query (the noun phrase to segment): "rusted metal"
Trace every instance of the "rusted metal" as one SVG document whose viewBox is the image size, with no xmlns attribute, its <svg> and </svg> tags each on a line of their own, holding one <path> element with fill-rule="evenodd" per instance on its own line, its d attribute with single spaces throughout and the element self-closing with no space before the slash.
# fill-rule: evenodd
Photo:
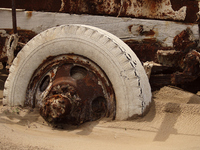
<svg viewBox="0 0 200 150">
<path fill-rule="evenodd" d="M 182 84 L 186 82 L 190 82 L 195 80 L 196 79 L 200 76 L 200 53 L 196 52 L 198 51 L 193 50 L 191 51 L 183 58 L 182 63 L 180 63 L 183 70 L 182 72 L 178 72 L 174 73 L 171 80 L 172 80 L 172 84 L 176 85 L 178 84 Z"/>
<path fill-rule="evenodd" d="M 163 74 L 152 74 L 150 78 L 150 84 L 153 85 L 152 88 L 153 91 L 157 90 L 164 86 L 171 85 L 171 74 L 165 74 L 161 73 Z M 152 72 L 154 69 L 153 67 Z"/>
<path fill-rule="evenodd" d="M 200 57 L 199 48 L 197 47 L 198 43 L 195 39 L 193 34 L 189 28 L 186 28 L 188 29 L 182 31 L 182 32 L 175 36 L 173 42 L 173 46 L 174 50 L 157 50 L 157 56 L 155 62 L 157 62 L 162 65 L 156 66 L 152 68 L 152 74 L 150 79 L 150 83 L 154 89 L 167 85 L 173 85 L 178 86 L 185 89 L 186 85 L 188 85 L 188 83 L 194 83 L 200 76 Z"/>
<path fill-rule="evenodd" d="M 189 60 L 198 61 L 193 59 L 195 54 L 191 53 L 193 50 L 200 51 L 197 47 L 199 41 L 195 40 L 195 39 L 191 29 L 188 28 L 175 36 L 171 47 L 166 47 L 165 44 L 171 42 L 173 37 L 168 36 L 172 39 L 166 38 L 162 38 L 158 40 L 158 35 L 163 35 L 158 28 L 153 25 L 150 26 L 143 23 L 136 25 L 129 23 L 125 29 L 130 35 L 122 37 L 126 44 L 128 44 L 136 54 L 142 62 L 153 61 L 162 65 L 163 66 L 153 66 L 150 81 L 157 78 L 157 82 L 155 85 L 164 85 L 171 84 L 175 85 L 184 84 L 187 82 L 193 82 L 198 76 L 197 70 L 195 76 L 194 71 L 198 69 L 195 65 L 195 63 L 192 65 Z M 196 23 L 197 18 L 196 14 L 199 10 L 198 2 L 194 0 L 108 0 L 58 0 L 43 0 L 45 1 L 33 0 L 27 1 L 23 0 L 16 1 L 16 8 L 28 10 L 26 13 L 26 19 L 30 19 L 35 14 L 32 14 L 32 10 L 42 11 L 57 12 L 80 14 L 84 14 L 101 15 L 121 17 L 128 17 L 157 19 L 181 21 L 185 22 Z M 16 52 L 20 50 L 24 43 L 27 43 L 27 36 L 30 33 L 21 35 L 20 37 L 18 45 Z M 11 1 L 4 1 L 0 0 L 0 7 L 11 7 Z M 1 60 L 6 61 L 7 57 L 3 55 L 2 46 L 0 45 L 2 55 Z M 51 78 L 55 78 L 54 71 L 52 72 Z M 188 74 L 187 70 L 191 71 L 191 78 Z M 0 42 L 5 43 L 5 39 L 1 39 Z M 54 60 L 54 58 L 49 58 L 48 62 Z M 63 80 L 69 80 L 72 84 L 72 79 L 62 79 Z M 151 86 L 153 87 L 155 82 L 151 82 Z M 34 107 L 35 103 L 32 99 L 33 104 L 30 105 Z M 34 86 L 36 86 L 34 82 L 30 83 Z M 163 80 L 166 75 L 166 81 Z M 56 83 L 52 81 L 51 85 Z M 138 39 L 134 37 L 138 35 Z M 41 77 L 38 77 L 38 82 L 39 80 Z M 44 69 L 43 71 L 49 71 Z M 46 93 L 50 92 L 50 90 Z"/>
<path fill-rule="evenodd" d="M 192 0 L 170 0 L 173 10 L 177 11 L 181 9 L 184 6 L 188 7 L 186 9 L 186 13 L 185 22 L 196 22 L 197 18 L 197 15 L 196 15 L 199 11 L 198 1 Z"/>
<path fill-rule="evenodd" d="M 162 64 L 164 66 L 171 67 L 175 67 L 175 69 L 178 65 L 178 62 L 179 64 L 181 57 L 182 59 L 181 53 L 180 51 L 172 50 L 158 50 L 157 53 L 157 59 L 158 63 Z"/>
<path fill-rule="evenodd" d="M 16 34 L 12 34 L 9 38 L 8 42 L 6 46 L 6 55 L 8 59 L 7 62 L 7 67 L 6 65 L 7 69 L 9 69 L 15 56 L 14 55 L 14 51 L 15 51 L 18 44 L 18 42 L 19 38 L 17 32 Z"/>
<path fill-rule="evenodd" d="M 64 97 L 61 95 L 54 95 L 51 97 L 46 98 L 48 99 L 44 99 L 44 105 L 41 109 L 40 107 L 40 114 L 44 117 L 50 122 L 52 122 L 54 118 L 55 119 L 61 119 L 70 113 L 72 105 L 69 98 L 68 97 Z"/>
<path fill-rule="evenodd" d="M 25 103 L 30 106 L 40 108 L 40 113 L 45 119 L 51 123 L 55 123 L 59 122 L 73 124 L 80 124 L 89 121 L 96 120 L 102 117 L 115 117 L 115 107 L 114 92 L 111 84 L 101 69 L 90 60 L 81 56 L 75 55 L 62 55 L 55 57 L 50 57 L 42 63 L 40 67 L 36 71 L 33 76 L 28 87 L 27 92 L 27 99 Z"/>
<path fill-rule="evenodd" d="M 195 49 L 197 47 L 198 43 L 198 41 L 196 41 L 192 32 L 188 27 L 186 30 L 184 30 L 179 34 L 174 37 L 173 44 L 174 49 L 178 51 L 182 51 L 184 53 L 188 53 L 191 49 Z"/>
<path fill-rule="evenodd" d="M 199 10 L 198 2 L 189 0 L 108 0 L 69 0 L 45 0 L 41 1 L 37 0 L 28 0 L 30 1 L 23 0 L 19 0 L 15 2 L 18 9 L 23 9 L 31 11 L 34 10 L 38 11 L 59 12 L 79 14 L 85 14 L 100 15 L 128 17 L 145 18 L 155 19 L 174 20 L 179 21 L 190 22 L 194 23 L 196 20 L 196 14 Z M 11 2 L 9 1 L 0 0 L 0 7 L 7 8 L 11 8 Z"/>
<path fill-rule="evenodd" d="M 155 33 L 153 32 L 155 31 L 144 29 L 143 25 L 138 27 L 137 32 L 138 30 L 138 35 L 144 36 L 147 38 L 141 41 L 131 40 L 125 41 L 132 49 L 143 62 L 152 61 L 161 64 L 158 66 L 153 66 L 151 71 L 150 82 L 152 88 L 157 89 L 163 86 L 170 85 L 183 86 L 187 84 L 188 82 L 192 82 L 196 80 L 200 76 L 199 71 L 200 73 L 199 62 L 199 55 L 197 45 L 198 47 L 198 40 L 195 40 L 194 36 L 191 30 L 188 28 L 184 30 L 175 36 L 173 40 L 173 47 L 163 47 L 161 42 L 153 38 L 148 38 Z M 131 33 L 132 26 L 129 26 L 129 30 Z"/>
<path fill-rule="evenodd" d="M 0 30 L 0 62 L 3 62 L 1 63 L 6 64 L 8 60 L 8 57 L 7 52 L 9 48 L 13 43 L 13 41 L 11 37 L 13 37 L 10 35 L 13 35 L 13 30 L 11 29 L 3 29 L 5 30 Z M 16 48 L 14 51 L 14 56 L 16 56 L 18 52 L 22 49 L 25 44 L 37 34 L 32 31 L 26 30 L 18 30 L 18 40 Z M 10 38 L 10 43 L 9 41 Z"/>
<path fill-rule="evenodd" d="M 199 76 L 200 78 L 200 53 L 195 50 L 192 50 L 185 54 L 185 53 L 178 51 L 173 50 L 169 51 L 163 51 L 159 50 L 157 53 L 159 62 L 160 63 L 164 66 L 168 68 L 167 69 L 159 71 L 157 70 L 156 72 L 154 68 L 152 70 L 153 74 L 152 74 L 150 82 L 155 86 L 161 86 L 159 87 L 166 85 L 174 85 L 184 87 L 187 83 L 195 81 Z M 160 72 L 160 74 L 157 73 Z"/>
<path fill-rule="evenodd" d="M 194 88 L 196 92 L 197 91 L 199 90 L 199 85 L 195 83 L 197 79 L 199 82 L 200 74 L 200 53 L 195 50 L 193 50 L 184 55 L 181 55 L 181 52 L 177 51 L 171 51 L 173 52 L 165 51 L 158 51 L 159 55 L 159 60 L 162 65 L 158 66 L 153 66 L 151 73 L 152 73 L 150 79 L 150 85 L 151 83 L 153 89 L 156 90 L 160 88 L 161 87 L 168 85 L 173 85 L 178 86 L 184 89 L 189 90 L 190 90 L 192 93 Z M 191 84 L 196 85 L 195 87 L 192 87 Z M 190 85 L 190 89 L 189 86 L 186 85 Z"/>
<path fill-rule="evenodd" d="M 175 47 L 180 53 L 178 57 L 174 57 L 174 60 L 177 60 L 178 62 L 176 65 L 180 67 L 180 68 L 179 72 L 178 69 L 172 76 L 171 82 L 175 85 L 182 84 L 189 82 L 191 82 L 198 78 L 200 75 L 200 53 L 196 51 L 198 43 L 199 42 L 194 40 L 192 32 L 188 29 L 185 30 L 181 32 L 181 33 L 174 38 L 174 49 Z"/>
<path fill-rule="evenodd" d="M 157 62 L 157 57 L 156 59 L 157 51 L 160 50 L 169 50 L 174 48 L 172 47 L 163 47 L 161 42 L 160 42 L 154 38 L 149 38 L 151 39 L 145 39 L 141 41 L 133 40 L 128 40 L 124 41 L 136 54 L 142 62 L 151 61 Z"/>
</svg>

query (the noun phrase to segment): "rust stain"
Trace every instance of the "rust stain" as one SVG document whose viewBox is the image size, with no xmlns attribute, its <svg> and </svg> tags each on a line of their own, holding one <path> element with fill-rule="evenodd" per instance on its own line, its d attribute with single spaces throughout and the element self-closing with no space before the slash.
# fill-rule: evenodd
<svg viewBox="0 0 200 150">
<path fill-rule="evenodd" d="M 157 11 L 160 6 L 160 5 L 162 2 L 162 0 L 146 0 L 146 7 L 154 13 Z"/>
<path fill-rule="evenodd" d="M 156 54 L 158 50 L 163 50 L 168 49 L 166 50 L 174 49 L 171 47 L 163 47 L 161 43 L 162 42 L 160 42 L 153 38 L 149 39 L 145 39 L 141 41 L 131 40 L 123 41 L 134 51 L 141 61 L 145 62 L 146 61 L 152 61 L 157 62 Z"/>
<path fill-rule="evenodd" d="M 148 36 L 152 36 L 152 38 L 155 34 L 155 33 L 152 29 L 148 30 L 145 30 L 143 26 L 144 25 L 140 25 L 137 30 L 140 35 Z"/>
<path fill-rule="evenodd" d="M 185 30 L 184 30 L 179 34 L 174 37 L 173 42 L 173 46 L 176 50 L 181 51 L 185 53 L 186 53 L 190 50 L 197 47 L 197 41 L 193 40 L 195 39 L 193 36 L 193 35 L 192 31 L 188 28 Z"/>
<path fill-rule="evenodd" d="M 26 14 L 26 15 L 29 20 L 32 16 L 32 11 L 27 11 Z"/>
<path fill-rule="evenodd" d="M 129 25 L 128 28 L 129 32 L 132 33 L 132 29 L 133 25 Z"/>
<path fill-rule="evenodd" d="M 182 55 L 180 51 L 172 50 L 158 50 L 157 53 L 157 58 L 158 62 L 164 66 L 171 67 L 175 67 L 175 69 L 178 65 L 182 57 Z"/>
</svg>

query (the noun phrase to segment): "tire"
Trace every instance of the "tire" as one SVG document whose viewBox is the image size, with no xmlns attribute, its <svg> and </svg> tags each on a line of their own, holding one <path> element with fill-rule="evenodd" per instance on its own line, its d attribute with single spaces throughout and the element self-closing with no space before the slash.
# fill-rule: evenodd
<svg viewBox="0 0 200 150">
<path fill-rule="evenodd" d="M 69 54 L 71 53 L 84 56 L 96 63 L 104 71 L 111 83 L 114 89 L 116 105 L 116 113 L 115 120 L 125 120 L 134 116 L 135 115 L 142 115 L 151 101 L 151 90 L 147 76 L 141 63 L 134 53 L 125 43 L 115 36 L 103 30 L 93 27 L 85 25 L 79 25 L 73 24 L 71 25 L 64 25 L 46 30 L 35 37 L 25 45 L 23 49 L 18 54 L 10 68 L 10 73 L 5 83 L 3 103 L 12 106 L 19 105 L 24 106 L 27 87 L 33 74 L 40 64 L 50 56 L 56 56 L 62 54 Z"/>
</svg>

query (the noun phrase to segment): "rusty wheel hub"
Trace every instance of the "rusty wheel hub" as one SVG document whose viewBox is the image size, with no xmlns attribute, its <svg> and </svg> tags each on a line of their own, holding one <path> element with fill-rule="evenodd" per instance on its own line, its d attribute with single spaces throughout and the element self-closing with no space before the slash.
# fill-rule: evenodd
<svg viewBox="0 0 200 150">
<path fill-rule="evenodd" d="M 105 74 L 95 63 L 88 59 L 81 56 L 73 55 L 62 55 L 55 57 L 50 57 L 45 61 L 41 64 L 32 77 L 27 90 L 27 96 L 25 104 L 34 107 L 39 107 L 40 113 L 47 121 L 52 122 L 61 122 L 75 124 L 79 124 L 88 121 L 96 120 L 104 116 L 109 117 L 115 117 L 115 101 L 114 92 L 111 84 Z"/>
</svg>

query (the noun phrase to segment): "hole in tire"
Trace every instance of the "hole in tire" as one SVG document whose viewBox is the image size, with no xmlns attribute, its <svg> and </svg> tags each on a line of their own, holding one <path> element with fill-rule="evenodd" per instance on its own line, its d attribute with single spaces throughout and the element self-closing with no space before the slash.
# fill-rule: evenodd
<svg viewBox="0 0 200 150">
<path fill-rule="evenodd" d="M 79 80 L 84 78 L 87 74 L 87 71 L 84 67 L 76 66 L 74 67 L 70 70 L 70 74 L 72 78 L 76 79 L 74 80 Z"/>
<path fill-rule="evenodd" d="M 45 76 L 42 81 L 40 85 L 40 90 L 41 92 L 45 91 L 48 86 L 50 82 L 50 77 L 49 76 Z"/>
</svg>

